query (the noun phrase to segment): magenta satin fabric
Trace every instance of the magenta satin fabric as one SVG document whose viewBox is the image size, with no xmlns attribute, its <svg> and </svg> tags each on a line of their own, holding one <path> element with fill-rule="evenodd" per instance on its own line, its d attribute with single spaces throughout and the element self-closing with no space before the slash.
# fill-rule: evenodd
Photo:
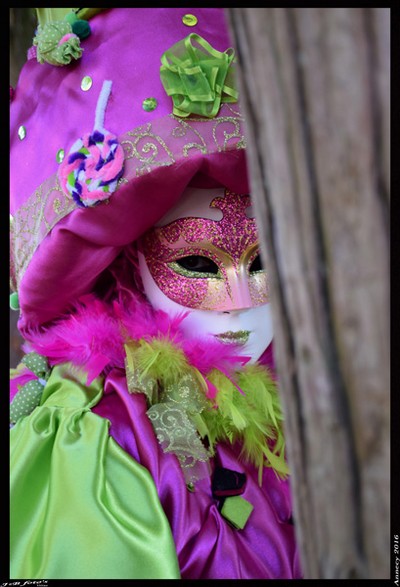
<svg viewBox="0 0 400 587">
<path fill-rule="evenodd" d="M 195 493 L 187 490 L 178 461 L 174 455 L 164 454 L 155 436 L 150 422 L 146 415 L 146 400 L 143 394 L 129 394 L 126 386 L 125 373 L 115 368 L 106 378 L 104 396 L 93 411 L 111 421 L 110 433 L 123 449 L 149 470 L 155 482 L 162 505 L 171 525 L 183 579 L 289 579 L 302 578 L 293 525 L 289 521 L 292 513 L 289 483 L 278 480 L 274 473 L 269 469 L 264 470 L 262 489 L 258 484 L 258 472 L 254 467 L 243 465 L 237 458 L 239 449 L 220 443 L 211 467 L 220 466 L 246 473 L 247 478 L 246 489 L 242 496 L 253 504 L 254 509 L 244 529 L 236 530 L 229 526 L 219 512 L 211 493 L 211 477 L 207 476 L 196 484 Z"/>
<path fill-rule="evenodd" d="M 109 205 L 101 205 L 93 209 L 77 209 L 60 221 L 37 249 L 22 279 L 18 292 L 22 314 L 18 326 L 23 336 L 32 328 L 49 321 L 60 315 L 83 294 L 91 291 L 98 277 L 112 262 L 124 247 L 135 241 L 146 230 L 155 224 L 178 199 L 191 180 L 199 173 L 208 173 L 210 178 L 238 193 L 248 193 L 247 178 L 245 172 L 245 150 L 213 155 L 209 160 L 206 156 L 198 156 L 185 160 L 185 164 L 178 163 L 168 172 L 174 176 L 170 179 L 164 168 L 135 179 L 134 185 L 122 185 Z"/>
<path fill-rule="evenodd" d="M 172 101 L 162 86 L 159 73 L 162 54 L 174 44 L 194 32 L 205 38 L 216 50 L 223 51 L 231 47 L 224 10 L 220 8 L 112 8 L 102 12 L 90 19 L 91 35 L 82 41 L 83 54 L 81 59 L 67 66 L 40 64 L 34 59 L 29 60 L 22 69 L 10 108 L 10 213 L 14 215 L 27 201 L 43 182 L 58 172 L 56 153 L 62 148 L 67 153 L 74 142 L 84 134 L 93 130 L 97 102 L 104 80 L 112 80 L 111 95 L 106 108 L 104 125 L 107 130 L 119 137 L 128 131 L 151 123 L 167 144 L 171 129 L 162 130 L 163 122 L 172 112 Z M 196 177 L 207 176 L 211 185 L 222 185 L 238 193 L 249 193 L 245 149 L 238 149 L 235 144 L 229 152 L 220 152 L 210 131 L 207 141 L 207 155 L 196 150 L 188 157 L 182 154 L 171 165 L 154 167 L 150 173 L 138 175 L 119 187 L 108 203 L 89 209 L 75 209 L 56 223 L 38 247 L 23 276 L 18 288 L 19 302 L 22 312 L 18 327 L 24 337 L 29 329 L 50 321 L 62 314 L 81 295 L 90 291 L 99 275 L 116 257 L 123 247 L 134 241 L 158 220 L 178 199 L 187 185 Z M 150 97 L 157 98 L 158 106 L 152 113 L 142 109 L 143 100 Z M 182 24 L 182 15 L 193 12 L 199 22 L 194 28 Z M 31 251 L 31 233 L 38 228 L 28 226 L 21 241 Z M 83 92 L 80 86 L 83 76 L 91 76 L 93 83 L 89 91 Z M 26 138 L 21 141 L 17 135 L 20 124 L 26 127 Z M 232 125 L 227 129 L 221 127 L 219 140 L 224 141 L 223 132 L 233 133 Z"/>
<path fill-rule="evenodd" d="M 194 32 L 202 36 L 218 51 L 224 51 L 231 46 L 223 8 L 113 8 L 104 10 L 89 20 L 91 35 L 81 41 L 82 57 L 67 66 L 55 66 L 32 59 L 25 64 L 21 72 L 10 107 L 10 144 L 11 154 L 10 167 L 11 215 L 16 211 L 47 177 L 57 172 L 56 154 L 61 147 L 67 151 L 82 134 L 93 130 L 97 102 L 104 80 L 112 80 L 112 93 L 105 115 L 105 128 L 118 136 L 139 126 L 172 113 L 172 99 L 166 94 L 160 79 L 161 55 L 174 44 Z M 157 98 L 158 106 L 153 112 L 145 112 L 142 107 L 143 100 L 150 97 Z M 195 14 L 199 22 L 195 27 L 184 26 L 181 18 L 188 13 Z M 79 86 L 84 76 L 91 76 L 93 83 L 89 91 L 83 92 Z M 17 132 L 20 124 L 26 127 L 27 137 L 21 142 Z"/>
</svg>

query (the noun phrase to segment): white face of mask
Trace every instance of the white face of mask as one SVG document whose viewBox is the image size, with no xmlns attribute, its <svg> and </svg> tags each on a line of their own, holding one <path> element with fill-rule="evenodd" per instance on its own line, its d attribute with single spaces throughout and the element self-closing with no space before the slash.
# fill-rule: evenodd
<svg viewBox="0 0 400 587">
<path fill-rule="evenodd" d="M 267 297 L 266 289 L 262 287 L 266 282 L 266 272 L 260 268 L 251 270 L 258 252 L 257 236 L 247 207 L 240 226 L 235 225 L 233 230 L 241 234 L 240 247 L 243 243 L 243 250 L 235 249 L 236 258 L 231 254 L 231 250 L 222 250 L 222 259 L 226 258 L 229 266 L 229 271 L 224 272 L 224 267 L 221 262 L 218 281 L 215 274 L 207 273 L 211 269 L 206 257 L 211 257 L 213 265 L 219 264 L 218 250 L 213 249 L 211 255 L 209 243 L 214 235 L 213 228 L 221 219 L 221 211 L 215 206 L 216 198 L 224 198 L 224 190 L 188 188 L 177 207 L 173 210 L 159 223 L 158 227 L 172 226 L 177 219 L 208 219 L 204 230 L 209 231 L 210 237 L 199 249 L 199 242 L 185 243 L 184 254 L 179 258 L 174 254 L 173 247 L 160 249 L 161 240 L 156 228 L 149 237 L 140 244 L 138 254 L 139 266 L 145 294 L 154 308 L 162 310 L 171 315 L 184 312 L 189 313 L 182 323 L 182 330 L 186 336 L 204 337 L 213 336 L 227 344 L 235 343 L 241 345 L 241 354 L 249 356 L 251 362 L 255 362 L 268 347 L 273 338 L 272 317 L 270 304 L 266 303 Z M 203 246 L 205 256 L 199 266 L 206 264 L 206 272 L 196 281 L 199 285 L 199 289 L 208 282 L 208 293 L 196 306 L 188 294 L 190 288 L 196 275 L 192 269 L 186 269 L 181 275 L 182 269 L 176 266 L 177 261 L 196 258 L 202 253 Z M 211 309 L 204 309 L 204 300 L 217 299 L 209 294 L 219 287 L 219 302 Z M 165 257 L 161 269 L 165 273 L 157 273 L 160 262 L 159 250 Z M 152 258 L 148 251 L 154 246 L 155 254 Z M 179 274 L 174 275 L 170 267 L 177 269 Z M 182 252 L 182 240 L 179 240 L 179 252 Z M 234 284 L 237 279 L 238 287 L 229 287 Z M 179 284 L 178 293 L 174 284 Z M 224 282 L 227 288 L 222 292 Z M 217 271 L 217 267 L 213 267 L 212 271 Z M 214 201 L 214 207 L 209 206 Z"/>
</svg>

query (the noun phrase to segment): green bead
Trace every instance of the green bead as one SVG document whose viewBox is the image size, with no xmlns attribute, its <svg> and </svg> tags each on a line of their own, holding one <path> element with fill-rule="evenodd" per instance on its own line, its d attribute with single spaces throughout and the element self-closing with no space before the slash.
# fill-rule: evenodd
<svg viewBox="0 0 400 587">
<path fill-rule="evenodd" d="M 10 296 L 10 308 L 13 310 L 18 310 L 20 309 L 19 302 L 18 294 L 17 292 L 13 292 Z"/>
<path fill-rule="evenodd" d="M 72 30 L 74 34 L 75 34 L 82 40 L 88 37 L 91 33 L 91 29 L 89 23 L 85 20 L 76 20 L 76 21 L 72 23 Z"/>
<path fill-rule="evenodd" d="M 142 104 L 143 109 L 148 112 L 155 110 L 157 108 L 158 104 L 157 100 L 154 98 L 148 98 L 144 100 Z"/>
<path fill-rule="evenodd" d="M 72 26 L 74 22 L 76 22 L 78 19 L 75 13 L 73 11 L 69 13 L 63 18 Z"/>
</svg>

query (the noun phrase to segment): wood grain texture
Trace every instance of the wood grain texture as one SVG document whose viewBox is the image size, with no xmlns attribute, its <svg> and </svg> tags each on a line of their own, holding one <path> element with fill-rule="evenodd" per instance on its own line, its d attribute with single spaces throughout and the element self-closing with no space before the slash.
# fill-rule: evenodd
<svg viewBox="0 0 400 587">
<path fill-rule="evenodd" d="M 389 324 L 389 8 L 229 8 L 227 14 L 238 59 L 241 100 L 247 126 L 250 175 L 264 259 L 270 274 L 278 369 L 286 418 L 289 461 L 292 471 L 296 527 L 306 577 L 316 579 L 389 578 L 390 547 Z"/>
</svg>

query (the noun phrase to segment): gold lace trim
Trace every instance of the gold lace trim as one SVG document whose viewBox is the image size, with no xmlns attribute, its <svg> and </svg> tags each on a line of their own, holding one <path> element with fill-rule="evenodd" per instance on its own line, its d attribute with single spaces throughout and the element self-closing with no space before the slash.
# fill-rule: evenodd
<svg viewBox="0 0 400 587">
<path fill-rule="evenodd" d="M 210 474 L 209 460 L 213 454 L 212 450 L 205 447 L 198 433 L 198 419 L 200 414 L 208 405 L 201 382 L 201 376 L 197 376 L 196 370 L 190 371 L 182 375 L 177 383 L 166 385 L 164 389 L 159 390 L 158 381 L 139 370 L 133 354 L 130 354 L 130 358 L 126 360 L 126 369 L 128 390 L 132 393 L 144 393 L 151 407 L 147 410 L 147 414 L 153 426 L 154 431 L 164 452 L 173 454 L 178 458 L 185 480 L 186 484 L 194 483 Z"/>
</svg>

